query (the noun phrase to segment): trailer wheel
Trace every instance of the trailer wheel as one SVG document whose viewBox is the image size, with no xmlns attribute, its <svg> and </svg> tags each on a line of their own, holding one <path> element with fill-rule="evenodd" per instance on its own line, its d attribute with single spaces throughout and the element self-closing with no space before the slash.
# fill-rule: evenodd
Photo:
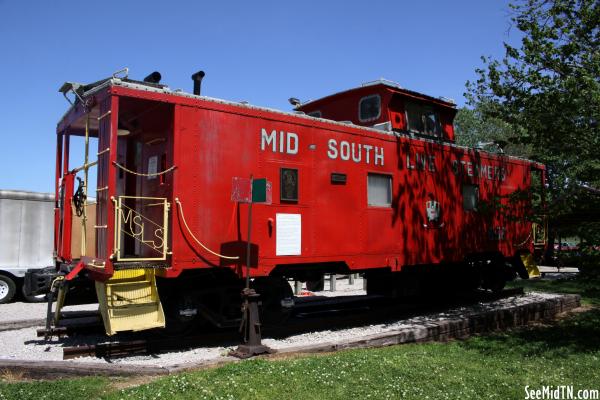
<svg viewBox="0 0 600 400">
<path fill-rule="evenodd" d="M 15 294 L 16 289 L 16 285 L 14 281 L 9 277 L 4 275 L 0 275 L 0 304 L 7 303 L 12 300 Z"/>
<path fill-rule="evenodd" d="M 23 285 L 22 289 L 22 293 L 23 297 L 26 302 L 36 303 L 45 302 L 46 300 L 46 294 L 32 295 L 27 295 L 25 292 L 25 288 Z"/>
</svg>

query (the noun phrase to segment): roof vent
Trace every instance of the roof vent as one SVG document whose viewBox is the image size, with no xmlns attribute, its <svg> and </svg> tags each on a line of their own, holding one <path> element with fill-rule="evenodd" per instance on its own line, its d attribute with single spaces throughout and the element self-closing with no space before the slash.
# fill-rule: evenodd
<svg viewBox="0 0 600 400">
<path fill-rule="evenodd" d="M 144 82 L 149 83 L 158 84 L 162 78 L 160 73 L 157 71 L 155 71 L 150 74 L 146 76 L 143 80 Z"/>
<path fill-rule="evenodd" d="M 200 70 L 192 75 L 191 78 L 192 79 L 194 83 L 193 92 L 194 95 L 200 96 L 201 90 L 201 82 L 205 75 L 204 71 Z"/>
<path fill-rule="evenodd" d="M 360 86 L 365 87 L 372 86 L 380 84 L 382 84 L 386 86 L 394 87 L 399 89 L 403 89 L 401 85 L 398 83 L 384 78 L 380 78 L 380 79 L 364 83 Z"/>
</svg>

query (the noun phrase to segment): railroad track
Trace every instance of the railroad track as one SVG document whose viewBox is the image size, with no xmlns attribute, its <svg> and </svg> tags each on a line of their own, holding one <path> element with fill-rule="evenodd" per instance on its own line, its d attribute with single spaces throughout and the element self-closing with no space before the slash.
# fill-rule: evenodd
<svg viewBox="0 0 600 400">
<path fill-rule="evenodd" d="M 487 302 L 524 294 L 523 288 L 507 289 L 498 294 L 482 291 L 472 293 L 440 297 L 437 302 L 430 299 L 422 299 L 418 302 L 392 302 L 380 296 L 343 296 L 335 298 L 299 298 L 295 307 L 293 315 L 285 324 L 276 326 L 264 325 L 263 335 L 278 338 L 319 330 L 331 330 L 380 323 L 430 313 L 443 311 L 452 308 L 472 304 L 476 302 Z M 67 347 L 63 347 L 63 359 L 70 359 L 87 356 L 106 358 L 113 358 L 156 353 L 208 346 L 232 347 L 239 344 L 239 335 L 236 329 L 222 330 L 212 329 L 201 334 L 171 338 L 161 338 L 150 333 L 132 340 L 126 339 L 132 335 L 107 342 Z M 76 324 L 64 329 L 64 334 L 69 335 L 78 332 Z M 90 329 L 89 325 L 84 329 Z"/>
</svg>

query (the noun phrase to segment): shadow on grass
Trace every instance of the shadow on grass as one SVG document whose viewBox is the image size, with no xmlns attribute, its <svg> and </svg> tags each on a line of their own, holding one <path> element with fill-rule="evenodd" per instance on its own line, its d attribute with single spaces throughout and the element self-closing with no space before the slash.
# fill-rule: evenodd
<svg viewBox="0 0 600 400">
<path fill-rule="evenodd" d="M 514 281 L 509 284 L 510 287 L 522 287 L 528 291 L 536 291 L 556 293 L 560 293 L 577 294 L 581 295 L 582 303 L 596 306 L 600 306 L 600 281 L 587 279 L 579 277 L 551 280 L 542 279 L 520 280 Z"/>
<path fill-rule="evenodd" d="M 593 309 L 582 313 L 570 316 L 565 319 L 547 326 L 530 327 L 499 334 L 479 337 L 461 344 L 466 348 L 479 351 L 485 354 L 518 353 L 524 356 L 546 356 L 555 358 L 566 357 L 581 353 L 600 352 L 600 302 L 600 282 L 577 278 L 572 279 L 515 281 L 511 286 L 517 287 L 521 286 L 527 290 L 560 293 L 581 294 L 583 304 L 592 305 Z"/>
</svg>

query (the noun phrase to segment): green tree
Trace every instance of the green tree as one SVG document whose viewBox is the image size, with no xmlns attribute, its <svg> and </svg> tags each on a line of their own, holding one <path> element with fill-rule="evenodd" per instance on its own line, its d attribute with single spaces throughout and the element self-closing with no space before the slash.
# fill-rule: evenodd
<svg viewBox="0 0 600 400">
<path fill-rule="evenodd" d="M 458 110 L 454 122 L 457 144 L 469 147 L 478 147 L 490 152 L 507 154 L 526 158 L 531 157 L 531 146 L 520 143 L 514 141 L 514 136 L 513 129 L 510 124 L 498 118 L 485 115 L 481 110 L 482 107 L 477 107 L 473 109 L 465 107 Z"/>
<path fill-rule="evenodd" d="M 550 222 L 552 227 L 568 221 L 583 233 L 588 232 L 594 218 L 583 218 L 582 211 L 589 210 L 589 203 L 600 205 L 598 190 L 600 185 L 600 3 L 596 0 L 524 0 L 511 5 L 513 25 L 523 34 L 520 46 L 505 45 L 506 54 L 502 61 L 483 57 L 484 67 L 477 69 L 478 81 L 466 83 L 469 103 L 484 120 L 499 120 L 511 127 L 509 142 L 526 146 L 530 157 L 547 165 Z"/>
</svg>

